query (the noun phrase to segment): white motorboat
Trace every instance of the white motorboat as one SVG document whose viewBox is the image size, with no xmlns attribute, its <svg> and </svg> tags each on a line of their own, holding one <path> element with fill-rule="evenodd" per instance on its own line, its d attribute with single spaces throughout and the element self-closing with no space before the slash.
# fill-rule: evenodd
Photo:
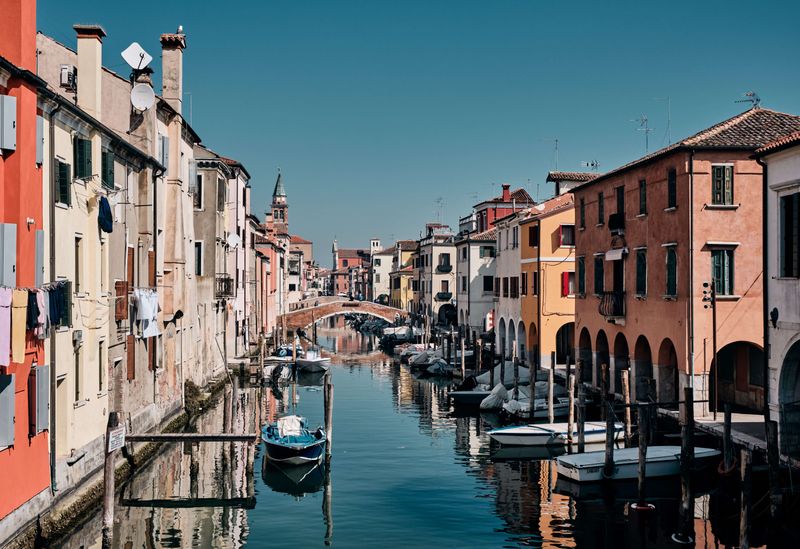
<svg viewBox="0 0 800 549">
<path fill-rule="evenodd" d="M 489 436 L 500 444 L 512 446 L 555 446 L 567 444 L 568 424 L 564 422 L 553 423 L 522 425 L 503 427 L 488 432 Z M 584 432 L 586 444 L 599 443 L 604 442 L 606 437 L 606 425 L 602 422 L 586 422 Z M 615 441 L 623 436 L 623 423 L 615 423 Z M 578 433 L 576 424 L 573 429 L 573 441 L 577 443 Z"/>
<path fill-rule="evenodd" d="M 594 482 L 604 480 L 605 451 L 598 451 L 579 454 L 565 455 L 557 458 L 557 466 L 558 474 L 576 482 Z M 679 474 L 681 446 L 652 446 L 647 449 L 646 460 L 646 477 L 651 478 L 671 476 Z M 614 462 L 614 469 L 609 478 L 613 480 L 634 479 L 638 477 L 638 448 L 627 448 L 613 450 Z M 698 447 L 694 449 L 694 458 L 695 464 L 701 466 L 708 463 L 714 458 L 719 456 L 720 452 L 714 449 Z"/>
<path fill-rule="evenodd" d="M 531 419 L 530 406 L 530 398 L 522 398 L 518 400 L 511 400 L 502 404 L 502 410 L 512 418 L 523 419 Z M 534 411 L 532 419 L 545 419 L 549 418 L 549 410 L 548 403 L 546 398 L 536 398 L 534 401 Z M 554 417 L 566 417 L 569 412 L 569 397 L 554 397 L 553 412 Z"/>
<path fill-rule="evenodd" d="M 308 372 L 323 372 L 327 371 L 330 365 L 330 358 L 324 357 L 321 356 L 318 350 L 314 349 L 310 349 L 306 352 L 304 357 L 298 357 L 296 361 L 297 368 L 301 371 Z"/>
</svg>

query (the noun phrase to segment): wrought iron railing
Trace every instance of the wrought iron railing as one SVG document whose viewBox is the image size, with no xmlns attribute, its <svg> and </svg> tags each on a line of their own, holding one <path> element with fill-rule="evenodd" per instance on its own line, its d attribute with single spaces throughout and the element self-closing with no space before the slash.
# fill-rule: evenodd
<svg viewBox="0 0 800 549">
<path fill-rule="evenodd" d="M 602 292 L 599 307 L 600 314 L 606 317 L 625 317 L 625 292 L 610 291 L 610 292 Z"/>
<path fill-rule="evenodd" d="M 215 278 L 215 294 L 216 298 L 225 298 L 234 296 L 234 285 L 232 277 L 225 274 L 217 274 Z"/>
</svg>

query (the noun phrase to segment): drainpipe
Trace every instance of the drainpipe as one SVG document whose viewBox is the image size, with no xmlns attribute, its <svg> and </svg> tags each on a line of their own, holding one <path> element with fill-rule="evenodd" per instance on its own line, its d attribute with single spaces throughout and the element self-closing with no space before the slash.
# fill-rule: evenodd
<svg viewBox="0 0 800 549">
<path fill-rule="evenodd" d="M 688 278 L 689 286 L 688 297 L 689 313 L 688 317 L 689 347 L 689 361 L 690 365 L 689 378 L 689 386 L 694 394 L 694 376 L 695 372 L 694 359 L 694 315 L 693 290 L 694 286 L 693 267 L 694 259 L 693 254 L 694 250 L 693 215 L 693 199 L 694 183 L 693 162 L 695 151 L 691 148 L 689 159 L 689 245 L 689 273 Z"/>
<path fill-rule="evenodd" d="M 768 251 L 768 223 L 767 219 L 768 209 L 768 165 L 762 158 L 756 158 L 757 163 L 762 166 L 763 171 L 762 200 L 762 299 L 763 347 L 763 372 L 764 396 L 763 411 L 765 423 L 770 420 L 769 399 L 769 357 L 771 353 L 770 345 L 769 318 L 769 296 L 768 265 L 769 260 Z"/>
<path fill-rule="evenodd" d="M 49 223 L 49 267 L 51 283 L 56 281 L 55 238 L 55 191 L 57 184 L 56 158 L 54 145 L 55 123 L 55 116 L 62 106 L 56 102 L 49 114 L 50 121 L 49 131 L 50 194 L 48 207 Z M 50 342 L 50 427 L 49 432 L 50 454 L 50 472 L 51 490 L 54 494 L 57 490 L 56 481 L 56 427 L 57 417 L 55 404 L 56 400 L 56 337 L 51 327 Z"/>
<path fill-rule="evenodd" d="M 466 324 L 469 328 L 471 317 L 470 313 L 471 295 L 471 240 L 468 234 L 466 243 L 467 255 L 467 299 L 466 320 Z M 456 281 L 456 287 L 458 282 Z"/>
<path fill-rule="evenodd" d="M 152 172 L 153 190 L 153 195 L 152 199 L 153 207 L 153 246 L 154 256 L 155 290 L 157 293 L 157 275 L 158 253 L 158 213 L 157 186 L 158 178 L 164 175 L 166 171 L 166 167 L 161 168 L 153 168 Z M 157 370 L 158 366 L 154 360 L 153 369 L 153 403 L 157 404 Z M 154 336 L 154 345 L 157 345 L 157 336 Z M 152 352 L 148 347 L 148 353 Z"/>
<path fill-rule="evenodd" d="M 536 359 L 535 366 L 537 372 L 539 368 L 541 360 L 541 336 L 542 332 L 541 321 L 541 311 L 542 307 L 541 292 L 542 283 L 541 260 L 541 220 L 537 220 L 537 255 L 536 272 L 538 277 L 537 280 L 537 292 L 536 296 L 537 304 L 537 342 Z M 554 368 L 554 364 L 549 367 Z"/>
</svg>

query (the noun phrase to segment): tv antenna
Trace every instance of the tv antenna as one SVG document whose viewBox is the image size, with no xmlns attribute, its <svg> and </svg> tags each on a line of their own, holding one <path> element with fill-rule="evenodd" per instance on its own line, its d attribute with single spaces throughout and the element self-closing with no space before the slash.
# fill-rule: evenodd
<svg viewBox="0 0 800 549">
<path fill-rule="evenodd" d="M 151 107 L 155 101 L 155 95 L 152 87 L 145 83 L 140 83 L 133 86 L 130 93 L 130 97 L 133 108 L 141 112 L 145 111 Z"/>
<path fill-rule="evenodd" d="M 646 153 L 650 152 L 649 151 L 649 135 L 654 129 L 649 127 L 649 121 L 648 117 L 644 113 L 638 118 L 630 121 L 634 122 L 638 122 L 640 126 L 637 130 L 644 132 L 645 138 L 645 145 Z"/>
<path fill-rule="evenodd" d="M 593 172 L 597 172 L 599 168 L 599 161 L 595 159 L 596 160 L 586 161 L 582 161 L 581 164 L 582 167 L 588 168 Z"/>
<path fill-rule="evenodd" d="M 745 99 L 736 100 L 735 103 L 751 103 L 751 108 L 759 108 L 761 100 L 758 94 L 754 91 L 749 91 L 744 94 Z"/>
<path fill-rule="evenodd" d="M 148 66 L 153 59 L 151 55 L 146 52 L 137 42 L 132 42 L 125 50 L 121 52 L 121 56 L 134 71 L 139 71 Z"/>
<path fill-rule="evenodd" d="M 554 143 L 554 152 L 555 168 L 554 166 L 555 171 L 558 171 L 559 151 L 559 138 L 545 138 L 541 140 L 546 141 Z"/>
</svg>

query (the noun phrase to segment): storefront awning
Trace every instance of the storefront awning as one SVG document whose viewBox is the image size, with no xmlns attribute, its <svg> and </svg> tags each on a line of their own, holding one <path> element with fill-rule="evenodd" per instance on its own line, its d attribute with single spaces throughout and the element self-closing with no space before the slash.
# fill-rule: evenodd
<svg viewBox="0 0 800 549">
<path fill-rule="evenodd" d="M 605 261 L 614 261 L 623 259 L 623 256 L 628 253 L 628 248 L 619 248 L 615 249 L 608 250 L 605 254 Z"/>
</svg>

